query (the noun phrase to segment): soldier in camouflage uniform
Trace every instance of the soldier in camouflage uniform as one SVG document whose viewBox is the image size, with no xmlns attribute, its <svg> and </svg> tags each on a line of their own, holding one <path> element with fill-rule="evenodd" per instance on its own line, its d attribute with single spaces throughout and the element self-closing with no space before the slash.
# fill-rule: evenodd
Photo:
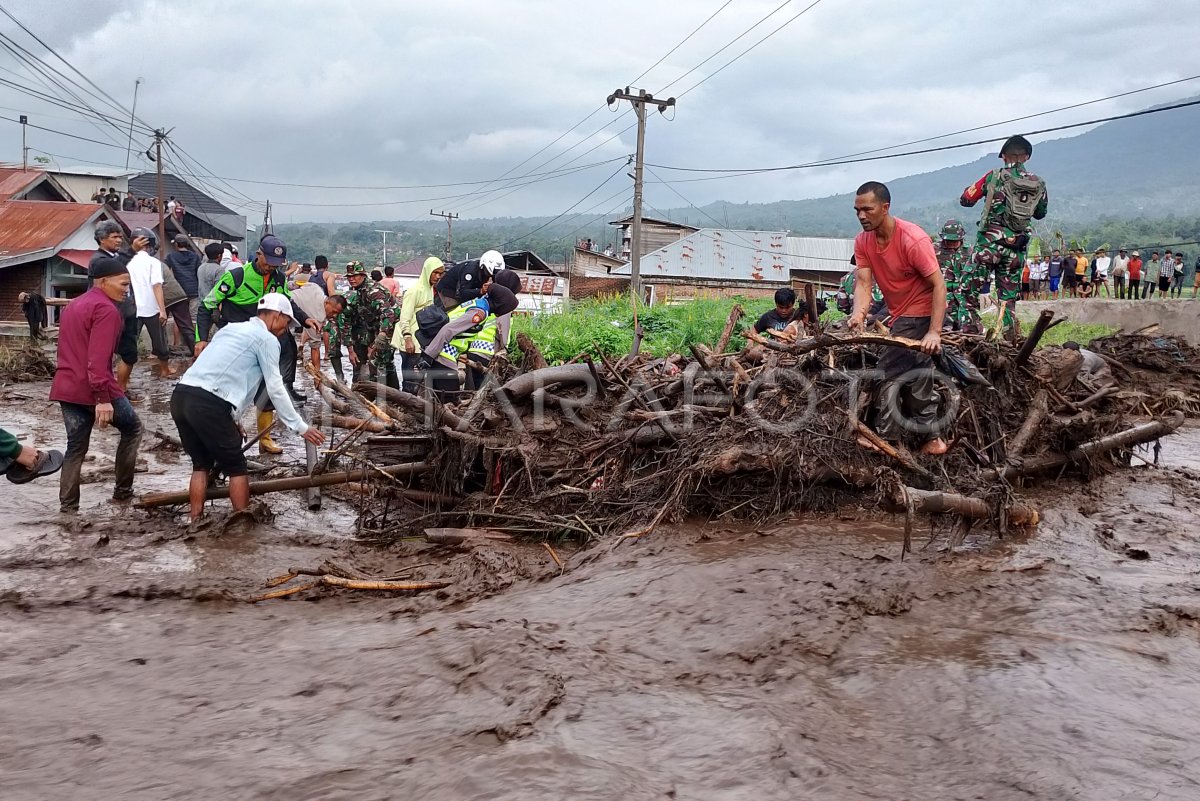
<svg viewBox="0 0 1200 801">
<path fill-rule="evenodd" d="M 963 192 L 959 202 L 965 207 L 974 206 L 980 199 L 987 199 L 979 224 L 974 259 L 984 277 L 994 271 L 997 300 L 1004 304 L 1003 321 L 1006 329 L 1011 329 L 1016 323 L 1015 306 L 1020 293 L 1021 275 L 1025 263 L 1031 219 L 1044 219 L 1048 209 L 1048 194 L 1044 180 L 1026 171 L 1025 164 L 1032 155 L 1032 144 L 1022 136 L 1013 136 L 1006 141 L 1000 151 L 1005 167 L 991 171 Z"/>
<path fill-rule="evenodd" d="M 374 381 L 383 376 L 388 386 L 400 388 L 394 361 L 394 350 L 390 343 L 400 310 L 387 288 L 371 280 L 364 265 L 354 260 L 347 265 L 346 276 L 351 288 L 346 295 L 346 308 L 336 319 L 335 328 L 337 342 L 347 344 L 355 380 L 361 380 L 365 367 Z"/>
<path fill-rule="evenodd" d="M 986 276 L 974 261 L 969 248 L 964 245 L 965 227 L 956 220 L 947 220 L 940 231 L 940 240 L 934 248 L 943 273 L 947 294 L 946 324 L 951 328 L 969 333 L 982 333 L 982 323 L 979 313 L 979 295 Z"/>
</svg>

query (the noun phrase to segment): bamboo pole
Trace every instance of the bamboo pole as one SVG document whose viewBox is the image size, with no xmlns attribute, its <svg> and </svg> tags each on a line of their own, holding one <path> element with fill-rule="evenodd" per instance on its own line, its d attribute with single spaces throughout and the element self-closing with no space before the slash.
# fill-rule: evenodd
<svg viewBox="0 0 1200 801">
<path fill-rule="evenodd" d="M 251 496 L 275 492 L 343 484 L 355 481 L 364 481 L 379 473 L 395 477 L 418 475 L 429 470 L 430 466 L 425 461 L 378 468 L 368 468 L 334 473 L 250 482 L 249 486 Z M 144 494 L 135 505 L 141 508 L 146 508 L 185 503 L 189 501 L 189 494 L 185 491 Z M 209 487 L 206 493 L 206 500 L 225 498 L 229 496 L 229 487 Z"/>
</svg>

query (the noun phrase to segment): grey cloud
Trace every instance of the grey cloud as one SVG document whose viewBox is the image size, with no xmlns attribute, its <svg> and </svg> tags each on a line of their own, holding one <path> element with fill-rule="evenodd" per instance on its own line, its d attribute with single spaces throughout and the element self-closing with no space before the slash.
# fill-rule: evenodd
<svg viewBox="0 0 1200 801">
<path fill-rule="evenodd" d="M 372 185 L 447 183 L 495 178 L 533 154 L 599 105 L 614 87 L 626 85 L 721 4 L 719 0 L 674 5 L 628 1 L 566 3 L 549 0 L 499 3 L 470 0 L 435 5 L 366 0 L 353 3 L 209 0 L 172 3 L 150 0 L 111 10 L 97 3 L 20 0 L 8 6 L 116 97 L 128 103 L 135 77 L 143 75 L 138 116 L 155 125 L 174 127 L 173 138 L 219 176 L 301 183 Z M 674 121 L 654 119 L 648 133 L 648 159 L 658 164 L 714 167 L 766 166 L 833 158 L 1118 92 L 1196 72 L 1191 46 L 1200 31 L 1187 0 L 1165 0 L 1136 11 L 1119 0 L 1008 3 L 1002 18 L 992 4 L 878 4 L 827 0 L 770 40 L 679 100 Z M 796 198 L 837 193 L 869 177 L 889 178 L 973 159 L 990 149 L 980 148 L 852 166 L 677 185 L 695 203 Z M 236 183 L 237 189 L 297 220 L 413 218 L 427 213 L 429 198 L 478 191 L 478 187 L 346 192 Z M 639 84 L 678 95 L 803 7 L 797 1 L 692 75 L 670 83 L 779 4 L 774 0 L 737 0 Z M 554 214 L 571 205 L 615 170 L 615 163 L 488 198 L 476 195 L 455 200 L 472 215 Z M 553 169 L 613 135 L 632 121 L 604 111 L 512 174 Z M 1065 122 L 1142 107 L 1197 92 L 1187 85 L 1022 124 Z M 97 161 L 123 162 L 123 151 L 39 134 L 37 148 Z M 574 162 L 577 166 L 631 153 L 635 139 L 629 131 Z M 646 197 L 658 207 L 682 205 L 668 188 L 650 184 Z M 19 132 L 6 125 L 0 129 L 3 152 L 19 155 Z M 55 119 L 52 125 L 81 135 L 101 136 L 86 123 Z M 621 170 L 584 208 L 630 183 Z M 28 102 L 12 92 L 0 92 L 0 106 L 25 108 Z"/>
</svg>

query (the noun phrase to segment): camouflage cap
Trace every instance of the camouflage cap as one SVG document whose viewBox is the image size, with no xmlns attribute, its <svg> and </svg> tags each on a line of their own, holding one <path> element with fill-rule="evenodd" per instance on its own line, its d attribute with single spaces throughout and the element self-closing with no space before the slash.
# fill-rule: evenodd
<svg viewBox="0 0 1200 801">
<path fill-rule="evenodd" d="M 345 270 L 347 276 L 356 275 L 367 275 L 367 270 L 364 264 L 360 261 L 351 261 L 347 263 Z"/>
<path fill-rule="evenodd" d="M 950 219 L 942 227 L 940 233 L 940 238 L 944 241 L 962 241 L 965 237 L 966 232 L 964 226 L 956 220 Z"/>
</svg>

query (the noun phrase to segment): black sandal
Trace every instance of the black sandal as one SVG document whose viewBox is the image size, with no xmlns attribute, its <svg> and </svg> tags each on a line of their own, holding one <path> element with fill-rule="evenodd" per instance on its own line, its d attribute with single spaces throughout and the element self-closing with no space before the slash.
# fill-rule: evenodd
<svg viewBox="0 0 1200 801">
<path fill-rule="evenodd" d="M 7 479 L 14 484 L 22 484 L 30 482 L 37 478 L 53 474 L 59 471 L 63 467 L 64 457 L 62 452 L 55 450 L 38 451 L 35 464 L 31 469 L 17 463 L 12 464 L 6 472 Z"/>
</svg>

